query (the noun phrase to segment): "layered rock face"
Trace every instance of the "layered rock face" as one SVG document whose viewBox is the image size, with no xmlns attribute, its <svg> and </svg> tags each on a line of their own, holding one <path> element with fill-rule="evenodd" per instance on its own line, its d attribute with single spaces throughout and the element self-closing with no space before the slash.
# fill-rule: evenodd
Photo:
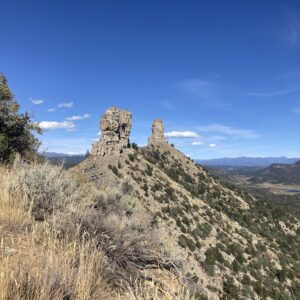
<svg viewBox="0 0 300 300">
<path fill-rule="evenodd" d="M 98 156 L 102 156 L 121 153 L 123 149 L 129 147 L 129 137 L 131 129 L 131 119 L 132 117 L 130 112 L 126 110 L 121 110 L 116 107 L 112 107 L 107 109 L 104 115 L 101 117 L 100 122 L 101 137 L 99 141 L 95 144 L 92 147 L 91 155 Z"/>
<path fill-rule="evenodd" d="M 152 134 L 150 137 L 149 136 L 148 143 L 153 145 L 162 144 L 167 142 L 164 136 L 164 127 L 163 122 L 159 119 L 157 119 L 153 121 L 152 126 Z"/>
</svg>

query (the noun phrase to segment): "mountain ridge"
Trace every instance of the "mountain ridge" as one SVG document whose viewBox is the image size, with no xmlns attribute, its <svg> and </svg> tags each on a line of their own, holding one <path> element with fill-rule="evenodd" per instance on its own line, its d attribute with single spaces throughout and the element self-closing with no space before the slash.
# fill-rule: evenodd
<svg viewBox="0 0 300 300">
<path fill-rule="evenodd" d="M 277 157 L 249 157 L 245 156 L 243 157 L 225 158 L 202 159 L 192 159 L 196 162 L 200 164 L 211 166 L 250 166 L 248 167 L 268 166 L 272 164 L 279 163 L 292 164 L 298 162 L 300 163 L 300 158 L 290 158 L 285 156 Z M 68 157 L 82 157 L 83 160 L 86 154 L 73 154 L 53 152 L 40 152 L 39 155 L 49 158 L 56 158 L 62 160 Z"/>
<path fill-rule="evenodd" d="M 39 155 L 49 158 L 60 157 L 65 157 L 80 156 L 84 157 L 86 155 L 84 154 L 74 154 L 66 153 L 52 152 L 42 151 L 44 152 L 39 152 Z"/>
<path fill-rule="evenodd" d="M 298 293 L 300 263 L 296 259 L 300 255 L 297 245 L 299 241 L 299 220 L 283 211 L 277 209 L 262 201 L 257 201 L 254 197 L 231 184 L 223 182 L 169 144 L 163 137 L 163 125 L 161 121 L 154 121 L 152 129 L 152 135 L 147 146 L 141 148 L 129 143 L 129 131 L 123 131 L 122 143 L 118 144 L 120 126 L 124 119 L 114 110 L 113 119 L 106 117 L 112 113 L 108 110 L 105 115 L 105 122 L 101 123 L 102 134 L 101 139 L 94 147 L 93 154 L 68 171 L 100 189 L 118 186 L 129 192 L 135 205 L 141 206 L 147 213 L 153 227 L 157 226 L 163 230 L 164 249 L 173 257 L 181 257 L 181 268 L 189 288 L 197 292 L 204 299 L 257 299 L 269 297 L 276 299 L 282 295 L 288 295 L 291 288 Z M 121 128 L 130 128 L 130 124 L 122 124 Z M 282 269 L 289 274 L 282 278 Z M 290 263 L 284 262 L 285 256 L 289 257 Z"/>
<path fill-rule="evenodd" d="M 242 157 L 228 158 L 206 159 L 195 159 L 196 162 L 206 165 L 217 166 L 268 166 L 272 164 L 279 163 L 293 164 L 295 162 L 300 160 L 299 158 L 290 158 L 283 156 L 279 157 Z"/>
</svg>

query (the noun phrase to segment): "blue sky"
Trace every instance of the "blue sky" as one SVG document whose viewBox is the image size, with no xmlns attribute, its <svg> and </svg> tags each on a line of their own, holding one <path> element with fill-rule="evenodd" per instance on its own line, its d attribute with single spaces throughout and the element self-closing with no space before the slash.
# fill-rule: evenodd
<svg viewBox="0 0 300 300">
<path fill-rule="evenodd" d="M 45 130 L 41 137 L 43 150 L 70 153 L 84 153 L 97 138 L 99 119 L 107 107 L 115 105 L 130 110 L 133 115 L 133 125 L 131 141 L 142 145 L 146 143 L 151 130 L 152 119 L 160 118 L 164 121 L 169 141 L 189 156 L 201 159 L 222 157 L 251 156 L 300 156 L 299 126 L 300 122 L 300 2 L 283 0 L 249 1 L 99 1 L 49 1 L 0 1 L 1 22 L 0 71 L 5 74 L 14 93 L 22 108 L 33 113 L 35 121 L 40 121 Z"/>
</svg>

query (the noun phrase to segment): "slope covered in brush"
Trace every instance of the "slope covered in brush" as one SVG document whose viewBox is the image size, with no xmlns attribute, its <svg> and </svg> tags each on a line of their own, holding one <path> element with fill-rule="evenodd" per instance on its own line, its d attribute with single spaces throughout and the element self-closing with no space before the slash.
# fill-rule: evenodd
<svg viewBox="0 0 300 300">
<path fill-rule="evenodd" d="M 143 148 L 127 147 L 116 153 L 109 155 L 93 155 L 71 170 L 86 180 L 94 183 L 98 188 L 118 185 L 132 194 L 147 211 L 153 227 L 161 228 L 165 250 L 173 257 L 180 261 L 179 266 L 190 288 L 203 298 L 212 296 L 218 299 L 255 299 L 269 297 L 276 299 L 282 297 L 286 299 L 300 296 L 299 275 L 299 220 L 283 211 L 273 207 L 266 203 L 258 201 L 248 194 L 239 190 L 235 186 L 223 183 L 170 145 L 157 134 L 157 130 L 153 127 L 153 135 L 148 146 Z"/>
<path fill-rule="evenodd" d="M 17 159 L 12 167 L 0 166 L 0 237 L 1 241 L 0 252 L 0 299 L 21 299 L 28 300 L 51 299 L 123 299 L 138 300 L 147 299 L 151 300 L 168 299 L 190 299 L 189 295 L 180 282 L 179 274 L 171 260 L 162 250 L 159 230 L 152 226 L 148 215 L 133 197 L 117 187 L 98 190 L 92 186 L 76 180 L 59 167 L 44 163 L 28 163 Z"/>
</svg>

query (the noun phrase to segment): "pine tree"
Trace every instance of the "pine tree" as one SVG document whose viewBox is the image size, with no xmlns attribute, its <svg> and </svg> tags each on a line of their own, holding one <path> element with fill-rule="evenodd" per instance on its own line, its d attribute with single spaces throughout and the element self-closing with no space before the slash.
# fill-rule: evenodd
<svg viewBox="0 0 300 300">
<path fill-rule="evenodd" d="M 28 112 L 23 113 L 19 113 L 20 106 L 14 97 L 9 87 L 6 79 L 4 75 L 0 73 L 0 161 L 12 161 L 18 152 L 21 156 L 36 152 L 40 144 L 37 138 L 33 134 L 34 131 L 41 134 L 41 130 L 37 124 L 32 121 Z"/>
</svg>

